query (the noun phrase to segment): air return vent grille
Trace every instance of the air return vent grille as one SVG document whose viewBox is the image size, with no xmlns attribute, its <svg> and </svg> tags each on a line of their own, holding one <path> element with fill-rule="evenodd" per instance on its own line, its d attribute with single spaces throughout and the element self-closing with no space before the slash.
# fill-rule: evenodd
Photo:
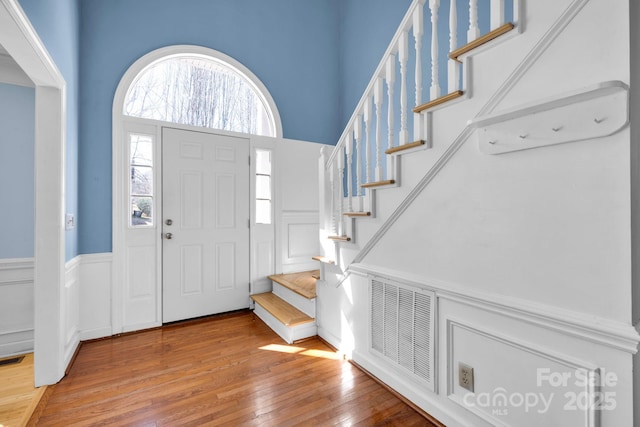
<svg viewBox="0 0 640 427">
<path fill-rule="evenodd" d="M 371 309 L 370 313 L 371 337 L 371 346 L 373 350 L 379 353 L 392 363 L 402 367 L 429 384 L 434 391 L 434 312 L 435 296 L 433 292 L 419 289 L 396 283 L 392 283 L 386 279 L 375 278 L 371 280 Z"/>
</svg>

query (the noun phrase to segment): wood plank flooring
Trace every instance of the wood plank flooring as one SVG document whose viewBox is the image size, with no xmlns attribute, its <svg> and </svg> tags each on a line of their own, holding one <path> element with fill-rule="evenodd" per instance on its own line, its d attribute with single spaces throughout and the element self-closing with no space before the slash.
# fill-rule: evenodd
<svg viewBox="0 0 640 427">
<path fill-rule="evenodd" d="M 190 426 L 217 425 L 234 426 L 361 425 L 433 426 L 430 422 L 350 363 L 340 360 L 333 351 L 316 337 L 295 345 L 287 345 L 259 319 L 248 311 L 200 321 L 183 323 L 149 331 L 83 344 L 74 364 L 65 378 L 55 386 L 37 421 L 32 419 L 30 424 L 41 426 L 130 426 Z"/>
<path fill-rule="evenodd" d="M 20 427 L 25 425 L 30 416 L 47 386 L 36 388 L 34 386 L 34 371 L 33 352 L 25 355 L 21 362 L 14 364 L 0 366 L 0 426 L 9 427 Z"/>
</svg>

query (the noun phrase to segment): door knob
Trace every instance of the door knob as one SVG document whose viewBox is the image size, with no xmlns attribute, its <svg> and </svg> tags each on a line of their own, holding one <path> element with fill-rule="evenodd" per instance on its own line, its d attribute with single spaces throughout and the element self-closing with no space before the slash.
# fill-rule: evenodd
<svg viewBox="0 0 640 427">
<path fill-rule="evenodd" d="M 165 236 L 166 239 L 172 239 L 172 233 L 166 233 Z"/>
<path fill-rule="evenodd" d="M 165 222 L 165 224 L 169 226 L 172 225 L 173 221 L 171 219 L 167 219 Z"/>
</svg>

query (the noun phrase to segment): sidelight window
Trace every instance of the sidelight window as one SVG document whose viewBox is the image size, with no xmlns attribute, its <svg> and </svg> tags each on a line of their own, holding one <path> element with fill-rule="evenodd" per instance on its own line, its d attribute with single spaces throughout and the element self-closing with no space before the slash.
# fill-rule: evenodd
<svg viewBox="0 0 640 427">
<path fill-rule="evenodd" d="M 154 192 L 153 147 L 153 137 L 149 135 L 135 134 L 129 134 L 130 160 L 130 226 L 136 227 L 153 226 L 154 220 Z"/>
<path fill-rule="evenodd" d="M 271 159 L 271 150 L 256 149 L 256 173 L 255 177 L 256 183 L 256 224 L 272 224 L 272 183 L 271 168 L 272 164 Z"/>
</svg>

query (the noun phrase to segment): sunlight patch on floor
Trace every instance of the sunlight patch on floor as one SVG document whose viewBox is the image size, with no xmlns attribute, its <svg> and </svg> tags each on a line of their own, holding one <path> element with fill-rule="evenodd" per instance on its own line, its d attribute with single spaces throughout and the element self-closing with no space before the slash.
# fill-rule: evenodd
<svg viewBox="0 0 640 427">
<path fill-rule="evenodd" d="M 300 354 L 305 356 L 322 358 L 336 360 L 342 360 L 343 358 L 341 354 L 335 352 L 315 349 L 309 349 L 301 347 L 294 346 L 290 346 L 274 344 L 271 344 L 258 348 L 262 350 L 279 352 L 293 354 Z"/>
</svg>

